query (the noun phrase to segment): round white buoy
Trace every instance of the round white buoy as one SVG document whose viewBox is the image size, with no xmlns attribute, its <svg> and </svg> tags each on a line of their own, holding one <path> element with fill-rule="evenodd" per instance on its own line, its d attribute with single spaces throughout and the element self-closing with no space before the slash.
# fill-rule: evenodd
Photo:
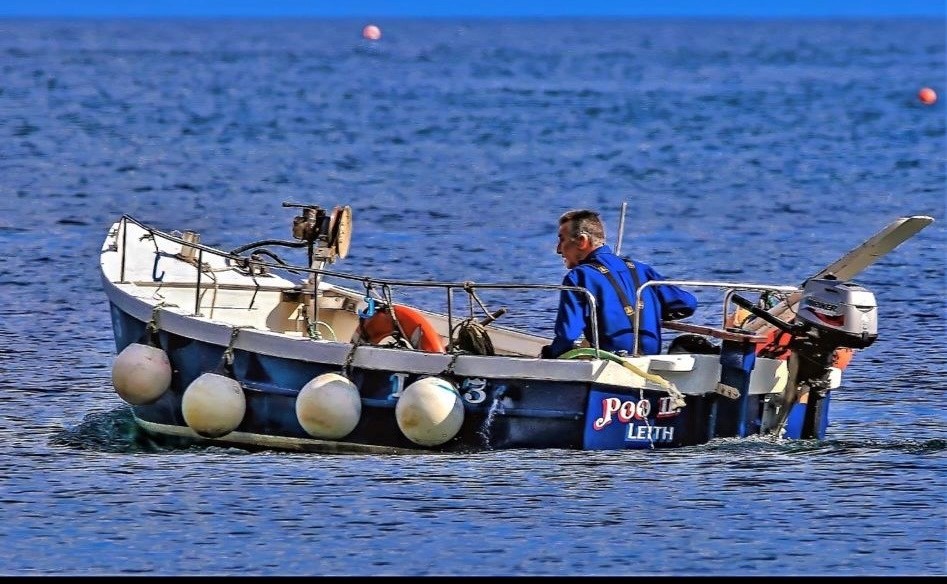
<svg viewBox="0 0 947 584">
<path fill-rule="evenodd" d="M 246 400 L 239 382 L 223 375 L 208 372 L 201 375 L 190 384 L 185 391 L 182 400 L 182 413 L 187 425 L 199 435 L 210 438 L 221 437 L 233 431 L 243 419 L 246 409 Z"/>
<path fill-rule="evenodd" d="M 426 377 L 416 381 L 404 389 L 396 404 L 395 413 L 397 423 L 403 434 L 414 443 L 424 446 L 437 446 L 449 441 L 459 432 L 464 419 L 464 409 L 461 396 L 452 384 L 440 377 Z"/>
<path fill-rule="evenodd" d="M 162 396 L 170 386 L 172 371 L 168 356 L 162 348 L 137 343 L 133 343 L 124 348 L 117 357 L 112 367 L 112 383 L 118 395 L 126 402 L 132 405 L 142 405 L 152 403 Z"/>
<path fill-rule="evenodd" d="M 297 419 L 305 431 L 313 437 L 327 439 L 338 439 L 352 432 L 358 423 L 361 415 L 361 399 L 357 388 L 353 382 L 338 373 L 325 373 L 313 378 L 302 388 L 297 396 L 295 406 Z"/>
</svg>

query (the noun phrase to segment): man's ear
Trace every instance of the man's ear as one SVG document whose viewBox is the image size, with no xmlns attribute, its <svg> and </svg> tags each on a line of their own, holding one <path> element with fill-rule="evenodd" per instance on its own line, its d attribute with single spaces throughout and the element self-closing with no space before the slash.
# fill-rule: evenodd
<svg viewBox="0 0 947 584">
<path fill-rule="evenodd" d="M 593 248 L 591 238 L 588 234 L 584 233 L 579 235 L 578 241 L 579 247 L 582 251 L 591 251 Z"/>
</svg>

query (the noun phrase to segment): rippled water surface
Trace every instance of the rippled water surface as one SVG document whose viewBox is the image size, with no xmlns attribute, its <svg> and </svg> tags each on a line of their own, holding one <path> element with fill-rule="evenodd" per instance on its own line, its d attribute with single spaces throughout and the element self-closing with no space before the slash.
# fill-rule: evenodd
<svg viewBox="0 0 947 584">
<path fill-rule="evenodd" d="M 377 44 L 359 39 L 362 22 L 0 21 L 0 539 L 0 573 L 8 575 L 378 575 L 946 575 L 945 373 L 945 22 L 897 20 L 868 22 L 496 22 L 390 22 Z M 281 201 L 353 205 L 353 250 L 338 269 L 409 279 L 559 282 L 563 266 L 554 252 L 556 217 L 579 205 L 603 210 L 614 243 L 621 201 L 629 202 L 622 249 L 672 277 L 797 284 L 900 215 L 931 214 L 937 222 L 858 276 L 879 303 L 879 341 L 856 356 L 832 402 L 832 424 L 826 441 L 720 440 L 698 447 L 652 452 L 503 451 L 464 456 L 338 456 L 181 447 L 154 443 L 138 431 L 109 381 L 114 345 L 96 258 L 107 226 L 124 212 L 162 227 L 200 231 L 204 242 L 234 247 L 252 240 L 289 237 L 290 218 Z M 555 299 L 491 298 L 510 307 L 505 323 L 548 333 Z M 918 103 L 915 92 L 928 84 L 943 96 L 933 107 Z"/>
</svg>

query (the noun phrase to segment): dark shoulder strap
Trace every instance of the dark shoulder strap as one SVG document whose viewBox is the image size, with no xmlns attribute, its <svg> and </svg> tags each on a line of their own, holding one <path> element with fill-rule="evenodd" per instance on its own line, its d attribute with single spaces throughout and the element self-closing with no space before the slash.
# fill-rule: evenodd
<svg viewBox="0 0 947 584">
<path fill-rule="evenodd" d="M 605 275 L 612 285 L 623 305 L 624 311 L 629 320 L 630 324 L 634 330 L 634 320 L 635 308 L 628 298 L 621 286 L 608 268 L 601 264 L 593 261 L 588 264 L 592 266 L 604 275 Z M 638 278 L 634 268 L 629 265 L 636 292 L 638 287 Z"/>
<path fill-rule="evenodd" d="M 628 268 L 630 272 L 636 293 L 640 286 L 640 282 L 635 262 L 632 259 L 625 257 L 622 258 Z"/>
</svg>

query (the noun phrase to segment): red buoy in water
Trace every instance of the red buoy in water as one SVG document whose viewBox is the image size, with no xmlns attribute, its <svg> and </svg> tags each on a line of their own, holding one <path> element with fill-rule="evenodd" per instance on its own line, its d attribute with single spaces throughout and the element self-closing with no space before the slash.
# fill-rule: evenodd
<svg viewBox="0 0 947 584">
<path fill-rule="evenodd" d="M 369 24 L 364 27 L 362 33 L 363 38 L 374 41 L 381 39 L 381 31 L 379 27 L 373 24 Z"/>
<path fill-rule="evenodd" d="M 935 91 L 928 87 L 922 87 L 918 93 L 918 97 L 921 102 L 926 105 L 931 105 L 935 103 L 937 99 L 937 95 Z"/>
</svg>

